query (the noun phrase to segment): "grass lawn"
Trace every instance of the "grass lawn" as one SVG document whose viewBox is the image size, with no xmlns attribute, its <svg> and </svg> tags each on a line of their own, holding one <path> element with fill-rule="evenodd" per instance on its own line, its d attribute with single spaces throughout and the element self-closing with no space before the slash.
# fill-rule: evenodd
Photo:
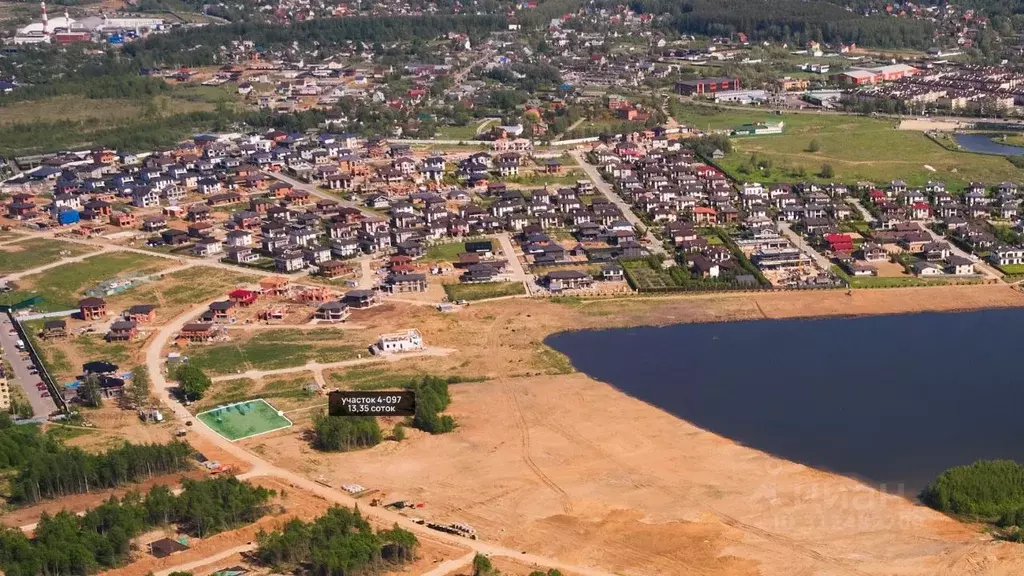
<svg viewBox="0 0 1024 576">
<path fill-rule="evenodd" d="M 129 252 L 116 252 L 98 255 L 85 262 L 56 267 L 37 274 L 25 277 L 18 282 L 19 290 L 0 295 L 0 304 L 13 304 L 38 295 L 45 299 L 35 307 L 44 312 L 64 310 L 74 308 L 86 289 L 91 288 L 106 280 L 131 273 L 144 274 L 153 273 L 173 265 L 173 261 Z"/>
<path fill-rule="evenodd" d="M 449 301 L 465 300 L 470 301 L 487 299 L 521 294 L 525 294 L 525 286 L 519 282 L 490 282 L 475 284 L 447 284 L 443 286 Z"/>
<path fill-rule="evenodd" d="M 996 138 L 997 142 L 1003 144 L 1011 146 L 1024 147 L 1024 134 L 1014 133 L 1008 133 L 1003 135 L 1002 133 L 1003 139 Z"/>
<path fill-rule="evenodd" d="M 390 388 L 401 388 L 409 382 L 421 376 L 421 374 L 414 372 L 399 372 L 385 363 L 361 366 L 330 373 L 328 377 L 331 383 L 336 383 L 341 387 L 354 390 L 374 390 Z"/>
<path fill-rule="evenodd" d="M 421 260 L 425 262 L 438 262 L 442 261 L 453 262 L 458 260 L 458 254 L 465 252 L 465 242 L 450 242 L 448 243 L 436 244 L 429 247 Z"/>
<path fill-rule="evenodd" d="M 173 311 L 168 309 L 189 307 L 225 293 L 253 278 L 246 275 L 232 273 L 222 269 L 213 270 L 202 265 L 165 275 L 159 280 L 147 283 L 119 295 L 108 298 L 109 304 L 117 306 L 127 306 L 133 304 L 157 304 L 162 308 L 157 313 L 163 317 L 174 316 Z"/>
<path fill-rule="evenodd" d="M 233 441 L 289 427 L 293 424 L 289 419 L 278 414 L 276 409 L 264 400 L 260 399 L 237 404 L 223 408 L 216 408 L 210 411 L 198 414 L 197 418 L 212 429 L 229 440 Z"/>
<path fill-rule="evenodd" d="M 316 395 L 306 390 L 306 386 L 314 381 L 311 373 L 305 372 L 296 376 L 292 375 L 269 378 L 256 381 L 245 378 L 234 379 L 226 381 L 215 382 L 200 401 L 195 404 L 194 410 L 201 411 L 220 405 L 262 398 L 269 399 L 273 398 L 285 405 L 290 405 L 297 401 L 302 402 L 315 399 Z"/>
<path fill-rule="evenodd" d="M 62 258 L 61 252 L 67 251 L 68 256 L 77 256 L 96 251 L 94 247 L 48 239 L 36 238 L 31 238 L 4 246 L 0 246 L 0 272 L 8 273 L 27 270 L 58 261 Z"/>
<path fill-rule="evenodd" d="M 71 364 L 70 360 L 64 350 L 49 345 L 37 336 L 46 320 L 38 320 L 25 323 L 25 327 L 31 342 L 35 349 L 39 351 L 41 360 L 48 373 L 55 378 L 73 376 L 76 367 Z"/>
<path fill-rule="evenodd" d="M 567 172 L 560 174 L 549 174 L 537 173 L 506 178 L 498 178 L 497 180 L 509 183 L 528 186 L 555 185 L 571 186 L 576 184 L 580 180 L 588 180 L 587 176 L 581 172 Z"/>
<path fill-rule="evenodd" d="M 1002 157 L 967 153 L 948 150 L 931 140 L 922 132 L 896 130 L 897 121 L 852 115 L 822 114 L 784 114 L 780 116 L 763 111 L 720 110 L 685 105 L 686 114 L 675 119 L 703 130 L 728 128 L 755 121 L 785 121 L 784 134 L 733 138 L 733 151 L 720 162 L 722 168 L 739 180 L 775 183 L 803 180 L 822 182 L 831 180 L 846 182 L 869 181 L 881 184 L 896 179 L 905 180 L 909 186 L 922 186 L 929 180 L 944 181 L 950 188 L 959 189 L 971 181 L 996 182 L 1020 179 L 1022 172 Z M 773 162 L 769 173 L 750 168 L 750 159 L 753 154 Z M 833 168 L 835 176 L 828 179 L 817 176 L 825 163 Z M 819 143 L 818 152 L 807 152 L 812 139 Z M 924 166 L 934 167 L 934 172 Z"/>
<path fill-rule="evenodd" d="M 354 359 L 367 350 L 362 343 L 341 343 L 343 336 L 337 329 L 305 330 L 277 330 L 258 333 L 250 339 L 239 338 L 233 342 L 194 349 L 190 354 L 190 361 L 199 365 L 211 375 L 224 375 L 252 370 L 270 370 L 300 366 L 314 360 L 321 363 L 328 363 Z"/>
<path fill-rule="evenodd" d="M 859 277 L 851 279 L 851 288 L 878 288 L 901 287 L 930 286 L 958 284 L 972 284 L 981 283 L 982 279 L 966 278 L 939 278 L 927 280 L 915 277 L 904 277 Z"/>
<path fill-rule="evenodd" d="M 958 284 L 970 284 L 981 283 L 983 279 L 975 278 L 946 278 L 924 279 L 915 276 L 877 277 L 873 276 L 855 277 L 849 275 L 836 264 L 832 268 L 835 273 L 849 282 L 851 288 L 882 288 L 907 287 L 936 286 Z"/>
<path fill-rule="evenodd" d="M 1004 274 L 1011 275 L 1024 275 L 1024 264 L 1016 264 L 1014 265 L 1003 265 L 998 267 Z"/>
<path fill-rule="evenodd" d="M 445 140 L 473 140 L 477 134 L 476 130 L 480 123 L 472 122 L 465 126 L 458 126 L 444 125 L 438 127 L 435 136 L 436 139 Z"/>
<path fill-rule="evenodd" d="M 863 220 L 848 220 L 840 223 L 840 230 L 846 232 L 855 232 L 860 234 L 863 236 L 867 236 L 870 234 L 871 228 L 870 224 Z"/>
<path fill-rule="evenodd" d="M 463 140 L 467 141 L 474 140 L 478 134 L 482 129 L 485 133 L 487 128 L 499 122 L 499 120 L 491 118 L 478 122 L 473 120 L 465 126 L 458 126 L 446 125 L 438 126 L 435 138 L 443 140 Z"/>
</svg>

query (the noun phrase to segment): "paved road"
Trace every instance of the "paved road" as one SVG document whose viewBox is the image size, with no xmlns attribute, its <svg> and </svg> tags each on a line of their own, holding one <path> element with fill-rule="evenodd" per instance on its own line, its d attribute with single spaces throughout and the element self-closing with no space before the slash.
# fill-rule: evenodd
<svg viewBox="0 0 1024 576">
<path fill-rule="evenodd" d="M 358 209 L 365 215 L 380 218 L 379 214 L 373 212 L 366 207 L 358 203 L 343 199 L 336 195 L 328 193 L 311 184 L 301 181 L 278 172 L 267 171 L 263 173 L 273 178 L 291 185 L 295 189 L 304 191 L 319 198 L 335 201 L 342 206 Z"/>
<path fill-rule="evenodd" d="M 847 202 L 857 210 L 859 211 L 865 221 L 869 223 L 873 223 L 877 220 L 862 204 L 859 199 L 855 198 L 847 198 Z"/>
<path fill-rule="evenodd" d="M 932 230 L 926 226 L 922 226 L 925 232 L 936 242 L 943 242 L 949 245 L 952 253 L 975 262 L 975 269 L 987 278 L 1002 281 L 1002 275 L 988 264 L 974 256 L 961 249 L 942 235 Z M 848 203 L 858 210 L 867 222 L 872 223 L 876 220 L 857 198 L 848 198 Z"/>
<path fill-rule="evenodd" d="M 620 209 L 626 220 L 635 227 L 648 228 L 633 211 L 631 206 L 620 196 L 614 192 L 611 185 L 605 181 L 596 168 L 587 162 L 582 152 L 578 151 L 570 151 L 569 153 L 576 161 L 594 184 L 596 189 Z M 660 243 L 644 241 L 644 246 L 653 253 L 667 257 L 671 257 Z"/>
<path fill-rule="evenodd" d="M 13 326 L 9 316 L 5 313 L 0 315 L 0 345 L 3 349 L 3 355 L 13 368 L 10 382 L 20 386 L 31 405 L 35 415 L 44 417 L 48 416 L 57 409 L 53 399 L 49 397 L 42 397 L 40 392 L 36 387 L 36 383 L 41 382 L 40 376 L 30 374 L 29 370 L 33 367 L 31 360 L 23 359 L 16 347 L 18 336 L 11 333 Z"/>
<path fill-rule="evenodd" d="M 514 281 L 522 282 L 526 288 L 527 294 L 531 294 L 535 276 L 525 271 L 522 263 L 517 256 L 509 233 L 498 233 L 496 237 L 501 245 L 502 250 L 509 265 L 509 270 Z"/>
<path fill-rule="evenodd" d="M 373 256 L 365 256 L 359 258 L 360 266 L 360 276 L 358 282 L 359 289 L 368 290 L 373 289 L 377 283 L 377 278 L 372 267 Z"/>
<path fill-rule="evenodd" d="M 778 225 L 780 232 L 796 245 L 800 249 L 813 259 L 823 270 L 830 272 L 832 264 L 827 258 L 808 244 L 800 235 L 792 231 L 790 223 L 779 221 Z"/>
<path fill-rule="evenodd" d="M 182 404 L 173 399 L 171 391 L 176 385 L 164 377 L 162 350 L 166 343 L 189 321 L 203 312 L 213 300 L 198 305 L 190 311 L 177 317 L 159 330 L 146 348 L 146 362 L 150 372 L 154 390 L 158 396 L 163 396 L 176 416 L 182 420 L 197 422 L 191 428 L 190 434 L 202 435 L 206 440 L 232 456 L 251 465 L 249 477 L 264 475 L 278 478 L 291 486 L 322 497 L 329 502 L 351 507 L 358 506 L 358 501 L 348 494 L 317 483 L 299 474 L 272 464 L 241 446 L 229 441 L 195 419 Z M 435 531 L 413 522 L 406 517 L 390 510 L 362 506 L 363 514 L 385 525 L 397 524 L 419 536 L 471 549 L 484 554 L 511 558 L 584 576 L 613 576 L 613 574 L 599 569 L 569 564 L 554 559 L 526 553 L 522 551 L 491 544 L 481 540 L 471 540 Z"/>
<path fill-rule="evenodd" d="M 1002 282 L 1002 274 L 985 262 L 976 256 L 970 254 L 948 240 L 942 235 L 934 231 L 926 226 L 922 226 L 925 232 L 931 237 L 932 241 L 945 243 L 949 246 L 951 253 L 974 262 L 975 270 L 990 279 Z"/>
</svg>

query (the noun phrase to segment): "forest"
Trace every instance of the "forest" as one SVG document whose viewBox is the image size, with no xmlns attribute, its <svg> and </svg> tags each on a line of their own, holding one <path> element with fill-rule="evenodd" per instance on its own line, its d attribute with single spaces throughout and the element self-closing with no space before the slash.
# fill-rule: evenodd
<svg viewBox="0 0 1024 576">
<path fill-rule="evenodd" d="M 439 434 L 453 431 L 457 425 L 453 417 L 441 414 L 449 405 L 451 401 L 448 388 L 450 382 L 446 379 L 430 376 L 425 376 L 420 380 L 411 382 L 405 387 L 416 392 L 416 411 L 411 424 L 416 428 L 432 434 Z"/>
<path fill-rule="evenodd" d="M 319 412 L 314 418 L 311 433 L 312 447 L 322 451 L 346 451 L 371 447 L 381 443 L 383 435 L 376 418 L 371 416 L 330 416 L 325 412 Z M 453 431 L 457 424 L 452 416 L 441 414 L 450 404 L 449 383 L 458 382 L 458 378 L 447 379 L 425 375 L 422 379 L 409 381 L 404 387 L 416 393 L 416 409 L 410 425 L 431 434 L 439 434 Z M 395 438 L 399 440 L 404 436 L 404 432 L 399 432 L 400 427 L 396 427 Z"/>
<path fill-rule="evenodd" d="M 181 495 L 176 496 L 165 485 L 153 486 L 145 496 L 130 491 L 121 501 L 113 497 L 80 517 L 65 510 L 53 515 L 43 513 L 32 539 L 18 528 L 0 527 L 0 567 L 7 576 L 37 576 L 43 574 L 89 574 L 121 565 L 129 560 L 132 539 L 155 526 L 176 525 L 181 530 L 196 537 L 204 537 L 254 522 L 267 513 L 269 499 L 274 495 L 273 491 L 228 477 L 198 481 L 190 480 L 183 482 Z"/>
<path fill-rule="evenodd" d="M 65 95 L 73 95 L 89 99 L 114 98 L 123 99 L 144 98 L 172 92 L 173 88 L 162 79 L 141 76 L 132 74 L 87 77 L 67 81 L 44 83 L 21 87 L 9 94 L 0 96 L 0 106 L 15 102 L 36 100 Z"/>
<path fill-rule="evenodd" d="M 982 521 L 995 522 L 1003 526 L 1024 527 L 1024 466 L 1009 460 L 981 460 L 970 465 L 955 467 L 945 471 L 923 490 L 921 498 L 925 504 L 940 511 Z"/>
<path fill-rule="evenodd" d="M 30 504 L 43 499 L 81 493 L 99 489 L 114 488 L 162 474 L 171 473 L 187 469 L 193 450 L 188 444 L 176 441 L 165 444 L 126 444 L 99 454 L 86 453 L 80 449 L 66 447 L 43 434 L 35 426 L 14 426 L 4 414 L 0 419 L 0 472 L 11 471 L 10 490 L 12 501 L 21 504 Z"/>
<path fill-rule="evenodd" d="M 313 447 L 318 450 L 325 451 L 346 451 L 371 447 L 379 444 L 382 439 L 382 433 L 376 418 L 369 416 L 349 416 L 345 417 L 329 416 L 324 411 L 314 416 L 313 425 Z"/>
<path fill-rule="evenodd" d="M 738 32 L 745 32 L 753 42 L 766 40 L 802 44 L 811 40 L 830 43 L 848 43 L 883 48 L 909 48 L 926 49 L 934 44 L 934 25 L 926 20 L 900 19 L 882 16 L 864 16 L 848 10 L 837 4 L 820 0 L 685 0 L 681 2 L 669 0 L 634 0 L 630 5 L 636 11 L 657 14 L 669 14 L 668 25 L 684 34 L 715 36 L 730 36 Z"/>
<path fill-rule="evenodd" d="M 301 50 L 309 50 L 338 46 L 351 41 L 374 43 L 390 42 L 396 40 L 432 39 L 450 32 L 464 33 L 477 42 L 490 32 L 507 27 L 504 16 L 439 16 L 412 17 L 366 17 L 319 19 L 296 22 L 286 25 L 238 22 L 229 25 L 182 29 L 165 34 L 151 36 L 124 46 L 123 52 L 140 67 L 165 66 L 197 66 L 219 63 L 218 52 L 221 47 L 227 47 L 232 41 L 247 40 L 264 50 L 291 48 L 295 42 Z"/>
<path fill-rule="evenodd" d="M 413 560 L 418 542 L 414 534 L 395 526 L 389 530 L 374 531 L 359 511 L 335 506 L 322 516 L 309 523 L 296 519 L 285 524 L 282 530 L 267 533 L 262 531 L 258 536 L 258 548 L 256 554 L 261 562 L 268 565 L 287 569 L 301 564 L 310 567 L 308 573 L 328 576 L 356 574 L 371 574 L 386 571 L 389 565 L 401 564 Z"/>
</svg>

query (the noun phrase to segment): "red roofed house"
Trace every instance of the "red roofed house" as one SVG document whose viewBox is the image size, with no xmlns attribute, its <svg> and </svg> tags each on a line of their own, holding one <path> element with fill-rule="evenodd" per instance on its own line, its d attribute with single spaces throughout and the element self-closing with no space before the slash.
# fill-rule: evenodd
<svg viewBox="0 0 1024 576">
<path fill-rule="evenodd" d="M 238 289 L 228 293 L 230 300 L 243 307 L 247 307 L 255 303 L 258 300 L 259 292 L 241 289 Z"/>
<path fill-rule="evenodd" d="M 931 209 L 928 203 L 924 202 L 917 202 L 911 205 L 911 218 L 921 220 L 929 218 L 931 215 Z"/>
<path fill-rule="evenodd" d="M 697 206 L 693 208 L 693 213 L 694 223 L 700 225 L 698 224 L 717 225 L 717 211 L 712 207 Z"/>
<path fill-rule="evenodd" d="M 828 234 L 824 237 L 833 252 L 852 252 L 854 247 L 852 238 L 846 234 Z"/>
</svg>

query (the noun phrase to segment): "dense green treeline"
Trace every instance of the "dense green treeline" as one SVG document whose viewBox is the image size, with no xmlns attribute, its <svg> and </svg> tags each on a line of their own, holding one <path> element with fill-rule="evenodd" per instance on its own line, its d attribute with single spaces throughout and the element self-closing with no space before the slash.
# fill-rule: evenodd
<svg viewBox="0 0 1024 576">
<path fill-rule="evenodd" d="M 885 16 L 864 16 L 848 10 L 837 4 L 820 0 L 686 0 L 682 2 L 667 0 L 635 0 L 630 4 L 635 10 L 656 14 L 670 14 L 668 23 L 681 33 L 714 36 L 729 36 L 739 32 L 745 32 L 752 41 L 770 40 L 801 44 L 809 41 L 855 43 L 860 45 L 887 48 L 929 48 L 934 42 L 934 25 L 926 20 L 893 18 Z"/>
<path fill-rule="evenodd" d="M 27 454 L 27 458 L 17 466 L 17 471 L 10 481 L 11 500 L 22 503 L 33 503 L 41 499 L 52 498 L 87 492 L 91 490 L 113 488 L 140 481 L 157 475 L 176 472 L 187 468 L 193 451 L 188 444 L 176 440 L 166 444 L 126 444 L 99 454 L 87 453 L 78 448 L 56 447 L 44 441 L 40 449 Z"/>
<path fill-rule="evenodd" d="M 372 447 L 380 443 L 383 437 L 377 418 L 372 416 L 330 416 L 324 411 L 314 416 L 311 438 L 312 446 L 321 451 L 345 451 Z M 449 383 L 458 382 L 459 378 L 446 379 L 432 376 L 425 376 L 420 379 L 408 381 L 404 387 L 415 392 L 416 400 L 415 414 L 409 424 L 416 428 L 432 434 L 451 432 L 456 426 L 456 422 L 452 416 L 441 414 L 450 404 Z M 399 425 L 394 429 L 393 438 L 400 441 L 404 438 L 404 429 Z"/>
<path fill-rule="evenodd" d="M 1024 467 L 1008 460 L 979 461 L 967 466 L 954 467 L 942 473 L 922 492 L 921 498 L 929 506 L 944 512 L 987 521 L 997 520 L 1004 525 L 1021 525 L 1024 518 Z"/>
<path fill-rule="evenodd" d="M 10 156 L 37 153 L 45 153 L 90 146 L 101 146 L 130 151 L 145 151 L 171 146 L 185 138 L 206 131 L 226 131 L 233 128 L 258 130 L 277 129 L 288 131 L 304 131 L 319 125 L 327 116 L 324 111 L 313 110 L 289 114 L 277 114 L 262 110 L 234 111 L 224 106 L 211 111 L 201 111 L 161 116 L 157 114 L 145 114 L 140 119 L 108 127 L 107 122 L 95 120 L 84 121 L 62 120 L 47 122 L 16 123 L 0 126 L 0 155 Z"/>
<path fill-rule="evenodd" d="M 175 496 L 167 486 L 154 486 L 145 496 L 133 491 L 120 500 L 114 497 L 80 517 L 66 511 L 53 515 L 43 514 L 31 539 L 18 528 L 0 528 L 0 567 L 7 576 L 63 575 L 68 574 L 83 575 L 118 566 L 128 561 L 131 540 L 153 526 L 173 524 L 192 535 L 203 537 L 256 521 L 267 512 L 267 503 L 275 492 L 229 477 L 199 481 L 185 480 L 181 495 Z"/>
<path fill-rule="evenodd" d="M 219 48 L 228 46 L 232 40 L 247 40 L 264 49 L 289 48 L 296 41 L 300 48 L 327 47 L 337 46 L 349 41 L 380 43 L 398 40 L 432 39 L 450 32 L 464 33 L 478 41 L 488 33 L 506 27 L 506 19 L 502 16 L 483 15 L 439 16 L 416 16 L 335 18 L 301 21 L 286 25 L 240 22 L 229 25 L 184 29 L 150 37 L 127 45 L 123 49 L 125 54 L 141 66 L 166 65 L 180 65 L 193 66 L 213 64 L 219 61 L 217 55 Z"/>
<path fill-rule="evenodd" d="M 351 574 L 372 574 L 384 571 L 391 565 L 407 562 L 413 559 L 418 542 L 413 534 L 396 526 L 391 529 L 374 532 L 369 524 L 358 511 L 340 507 L 333 507 L 324 515 L 309 523 L 296 519 L 286 523 L 282 530 L 269 533 L 261 532 L 258 537 L 259 548 L 256 553 L 259 560 L 265 564 L 278 567 L 293 567 L 301 564 L 310 568 L 309 573 L 324 576 L 345 576 Z"/>
<path fill-rule="evenodd" d="M 455 429 L 456 423 L 453 417 L 441 414 L 449 405 L 451 401 L 448 388 L 449 380 L 425 375 L 421 380 L 412 382 L 407 387 L 416 393 L 416 409 L 412 424 L 416 428 L 432 434 L 437 434 L 450 432 Z"/>
<path fill-rule="evenodd" d="M 348 416 L 344 417 L 330 416 L 322 412 L 314 416 L 313 427 L 313 448 L 324 451 L 345 451 L 376 446 L 382 439 L 382 433 L 376 418 L 371 416 Z"/>
<path fill-rule="evenodd" d="M 43 453 L 53 453 L 61 450 L 61 445 L 50 437 L 39 432 L 38 426 L 33 425 L 15 426 L 8 414 L 0 412 L 0 472 L 7 470 L 21 467 L 34 458 Z"/>
<path fill-rule="evenodd" d="M 14 102 L 34 100 L 66 95 L 73 95 L 91 99 L 111 98 L 128 99 L 143 98 L 171 92 L 173 88 L 162 79 L 129 74 L 130 75 L 118 75 L 91 77 L 67 81 L 39 84 L 22 87 L 8 95 L 0 96 L 0 106 Z"/>
</svg>

